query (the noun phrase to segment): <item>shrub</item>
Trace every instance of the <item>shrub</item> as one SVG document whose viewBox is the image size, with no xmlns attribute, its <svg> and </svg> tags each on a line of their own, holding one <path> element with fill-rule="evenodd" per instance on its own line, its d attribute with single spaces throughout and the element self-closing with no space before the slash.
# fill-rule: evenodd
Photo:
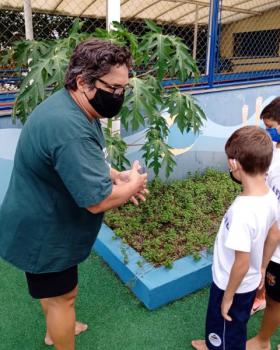
<svg viewBox="0 0 280 350">
<path fill-rule="evenodd" d="M 215 237 L 224 214 L 227 209 L 240 190 L 239 186 L 233 183 L 227 173 L 209 169 L 203 174 L 195 173 L 182 180 L 164 183 L 157 179 L 150 183 L 149 188 L 150 194 L 145 202 L 138 207 L 130 204 L 106 213 L 105 220 L 106 224 L 112 228 L 117 236 L 121 238 L 150 262 L 156 266 L 164 265 L 170 267 L 173 261 L 189 254 L 198 259 L 202 250 L 210 250 L 213 246 Z"/>
</svg>

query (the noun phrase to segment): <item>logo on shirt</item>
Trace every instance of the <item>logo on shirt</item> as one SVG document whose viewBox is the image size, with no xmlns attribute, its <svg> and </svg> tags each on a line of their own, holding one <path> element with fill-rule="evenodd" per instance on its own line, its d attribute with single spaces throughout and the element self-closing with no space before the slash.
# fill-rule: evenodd
<svg viewBox="0 0 280 350">
<path fill-rule="evenodd" d="M 276 276 L 272 275 L 271 273 L 267 272 L 266 274 L 266 278 L 268 285 L 272 287 L 275 286 L 276 282 Z"/>
<path fill-rule="evenodd" d="M 229 230 L 230 225 L 228 216 L 226 215 L 228 214 L 225 214 L 224 221 L 225 227 L 226 225 L 227 230 Z"/>
<path fill-rule="evenodd" d="M 274 185 L 272 188 L 272 189 L 276 196 L 279 201 L 280 199 L 280 190 Z"/>
<path fill-rule="evenodd" d="M 216 334 L 214 333 L 210 333 L 208 337 L 208 339 L 211 344 L 212 345 L 216 347 L 217 347 L 221 346 L 222 342 L 220 337 Z"/>
</svg>

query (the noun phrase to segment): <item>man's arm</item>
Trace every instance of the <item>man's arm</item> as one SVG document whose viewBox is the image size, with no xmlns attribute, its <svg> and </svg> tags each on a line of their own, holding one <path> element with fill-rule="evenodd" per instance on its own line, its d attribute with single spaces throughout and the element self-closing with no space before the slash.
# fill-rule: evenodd
<svg viewBox="0 0 280 350">
<path fill-rule="evenodd" d="M 131 169 L 129 170 L 123 171 L 121 172 L 115 169 L 111 168 L 110 173 L 111 179 L 114 185 L 118 185 L 123 183 L 127 183 L 129 180 Z M 139 199 L 140 201 L 144 201 L 146 200 L 145 196 L 150 192 L 145 188 L 144 190 L 135 194 L 129 198 L 129 201 L 133 203 L 134 205 L 138 205 L 139 203 Z M 138 160 L 137 160 L 132 164 L 135 165 L 137 171 L 140 172 L 141 166 Z"/>
<path fill-rule="evenodd" d="M 250 257 L 250 253 L 247 252 L 235 251 L 235 260 L 233 265 L 231 271 L 228 284 L 226 289 L 224 293 L 224 296 L 222 301 L 221 310 L 222 315 L 226 320 L 230 321 L 232 320 L 228 313 L 233 301 L 233 298 L 236 292 L 242 281 L 249 269 Z"/>
<path fill-rule="evenodd" d="M 128 181 L 131 169 L 129 170 L 123 171 L 121 172 L 111 167 L 110 170 L 110 176 L 113 183 L 115 183 L 118 181 L 124 181 L 124 182 Z M 135 162 L 134 160 L 133 166 L 135 166 L 138 171 L 141 169 L 141 166 L 138 160 L 136 160 Z"/>
<path fill-rule="evenodd" d="M 94 214 L 100 213 L 119 206 L 125 203 L 133 196 L 140 192 L 144 193 L 147 181 L 147 174 L 138 174 L 138 165 L 135 163 L 131 169 L 129 178 L 127 182 L 123 182 L 119 183 L 113 185 L 113 188 L 111 194 L 99 203 L 95 205 L 88 207 L 87 210 Z"/>
<path fill-rule="evenodd" d="M 110 176 L 112 180 L 112 181 L 114 184 L 119 177 L 120 173 L 118 170 L 117 170 L 111 167 L 110 170 Z"/>
</svg>

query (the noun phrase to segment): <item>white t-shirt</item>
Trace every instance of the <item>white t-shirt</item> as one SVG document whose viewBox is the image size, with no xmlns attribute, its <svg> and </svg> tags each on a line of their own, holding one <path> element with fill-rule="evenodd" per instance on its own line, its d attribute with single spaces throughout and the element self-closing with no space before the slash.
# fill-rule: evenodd
<svg viewBox="0 0 280 350">
<path fill-rule="evenodd" d="M 267 182 L 268 186 L 272 189 L 276 196 L 278 200 L 279 206 L 280 208 L 280 148 L 274 148 L 272 161 L 268 172 L 267 178 Z M 278 245 L 271 259 L 273 261 L 280 264 L 280 245 Z"/>
<path fill-rule="evenodd" d="M 261 272 L 260 274 L 262 260 L 264 243 L 269 229 L 277 219 L 278 211 L 277 213 L 278 205 L 277 198 L 271 190 L 265 196 L 238 196 L 234 201 L 224 216 L 217 235 L 214 247 L 214 255 L 212 269 L 214 283 L 221 289 L 225 290 L 228 284 L 230 274 L 235 258 L 235 251 L 250 252 L 250 266 L 248 271 L 236 292 L 241 293 L 250 292 L 256 289 L 259 285 L 261 278 Z"/>
</svg>

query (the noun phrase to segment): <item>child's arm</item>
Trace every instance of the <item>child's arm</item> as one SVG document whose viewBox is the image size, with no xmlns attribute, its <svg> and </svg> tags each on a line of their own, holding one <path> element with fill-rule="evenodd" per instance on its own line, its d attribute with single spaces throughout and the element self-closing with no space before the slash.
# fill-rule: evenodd
<svg viewBox="0 0 280 350">
<path fill-rule="evenodd" d="M 264 247 L 263 257 L 262 264 L 262 269 L 266 269 L 272 256 L 280 241 L 280 231 L 276 223 L 270 228 L 270 229 L 267 236 Z"/>
<path fill-rule="evenodd" d="M 233 265 L 231 271 L 228 284 L 226 289 L 224 295 L 221 306 L 221 311 L 222 315 L 226 320 L 230 321 L 233 319 L 227 314 L 232 304 L 235 293 L 249 269 L 250 253 L 246 252 L 239 251 L 235 251 L 235 260 Z"/>
<path fill-rule="evenodd" d="M 267 236 L 264 246 L 263 257 L 262 262 L 262 266 L 261 270 L 262 278 L 259 286 L 259 290 L 262 290 L 264 286 L 265 271 L 275 250 L 280 242 L 280 230 L 277 225 L 276 222 L 270 229 Z"/>
</svg>

